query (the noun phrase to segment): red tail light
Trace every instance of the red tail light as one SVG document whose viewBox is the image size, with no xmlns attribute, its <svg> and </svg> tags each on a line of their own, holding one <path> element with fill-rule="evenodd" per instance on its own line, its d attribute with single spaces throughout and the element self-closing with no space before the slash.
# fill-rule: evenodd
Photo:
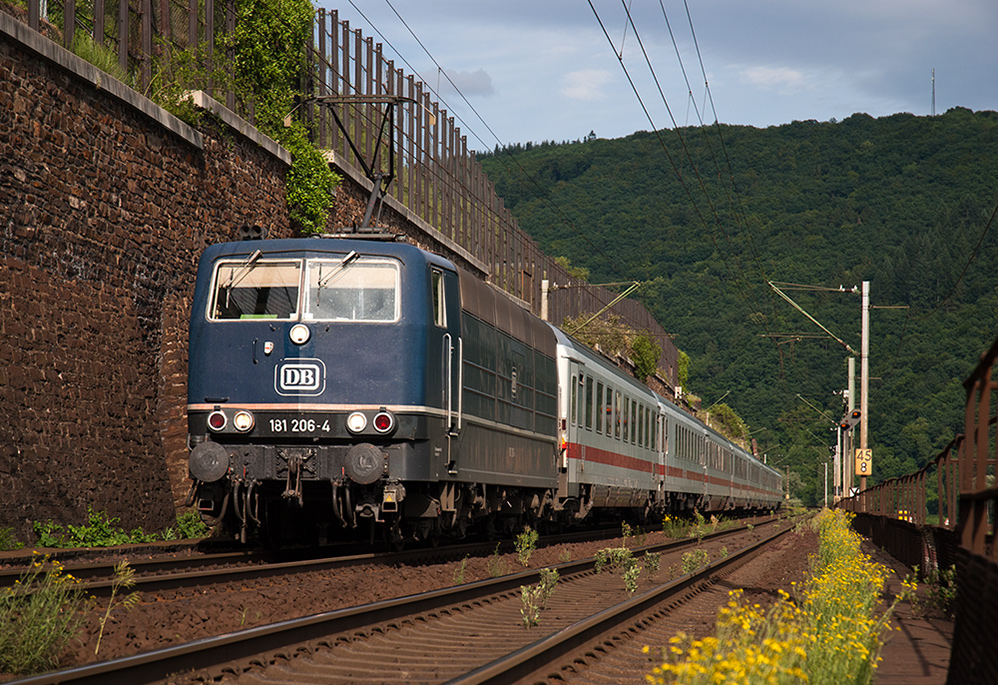
<svg viewBox="0 0 998 685">
<path fill-rule="evenodd" d="M 224 413 L 216 410 L 209 414 L 207 421 L 209 428 L 214 431 L 221 431 L 226 425 L 227 419 Z"/>
<path fill-rule="evenodd" d="M 393 429 L 395 421 L 393 416 L 386 412 L 380 412 L 374 417 L 373 424 L 375 430 L 381 433 L 386 433 Z"/>
</svg>

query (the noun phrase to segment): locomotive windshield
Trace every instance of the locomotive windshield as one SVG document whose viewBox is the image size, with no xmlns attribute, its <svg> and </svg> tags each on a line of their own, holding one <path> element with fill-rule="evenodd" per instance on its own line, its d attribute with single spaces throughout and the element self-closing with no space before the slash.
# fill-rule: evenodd
<svg viewBox="0 0 998 685">
<path fill-rule="evenodd" d="M 399 317 L 399 270 L 397 262 L 391 261 L 360 258 L 354 261 L 340 260 L 309 260 L 307 274 L 307 300 L 304 319 L 343 321 L 396 321 Z"/>
<path fill-rule="evenodd" d="M 211 320 L 235 320 L 258 319 L 297 320 L 336 321 L 390 322 L 400 318 L 399 292 L 400 286 L 400 265 L 393 260 L 360 257 L 352 252 L 346 259 L 267 260 L 235 260 L 221 262 L 216 269 L 209 312 Z M 301 278 L 304 260 L 305 278 Z M 304 281 L 304 294 L 299 292 Z"/>
<path fill-rule="evenodd" d="M 297 261 L 286 261 L 274 262 L 245 260 L 221 263 L 216 270 L 211 309 L 211 318 L 224 320 L 239 319 L 294 319 L 297 314 L 301 264 Z"/>
</svg>

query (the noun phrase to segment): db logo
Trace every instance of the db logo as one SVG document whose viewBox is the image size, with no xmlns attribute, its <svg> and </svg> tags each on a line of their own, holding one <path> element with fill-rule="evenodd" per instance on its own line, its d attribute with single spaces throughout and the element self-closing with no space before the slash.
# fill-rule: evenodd
<svg viewBox="0 0 998 685">
<path fill-rule="evenodd" d="M 323 392 L 325 380 L 325 365 L 321 359 L 296 359 L 281 362 L 275 369 L 275 389 L 279 395 L 318 395 Z"/>
</svg>

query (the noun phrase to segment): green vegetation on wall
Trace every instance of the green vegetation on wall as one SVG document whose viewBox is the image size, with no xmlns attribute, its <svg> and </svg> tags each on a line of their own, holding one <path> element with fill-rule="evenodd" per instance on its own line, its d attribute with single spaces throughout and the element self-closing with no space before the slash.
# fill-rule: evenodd
<svg viewBox="0 0 998 685">
<path fill-rule="evenodd" d="M 292 219 L 304 233 L 324 232 L 334 188 L 341 181 L 330 169 L 321 152 L 311 143 L 305 126 L 292 115 L 305 97 L 300 85 L 305 76 L 305 52 L 311 38 L 314 8 L 308 0 L 239 0 L 236 4 L 235 30 L 230 34 L 219 32 L 217 36 L 221 49 L 216 49 L 214 62 L 208 59 L 205 44 L 181 50 L 163 44 L 147 94 L 165 108 L 192 125 L 198 125 L 202 116 L 184 96 L 190 90 L 235 91 L 238 109 L 254 111 L 254 126 L 289 150 L 292 156 L 292 165 L 286 178 L 288 207 Z M 219 57 L 231 53 L 231 61 Z M 284 123 L 287 115 L 291 115 L 288 127 Z"/>
<path fill-rule="evenodd" d="M 239 96 L 255 104 L 256 126 L 286 147 L 292 154 L 293 162 L 287 178 L 289 207 L 292 219 L 300 224 L 305 233 L 323 232 L 332 199 L 331 192 L 338 181 L 321 154 L 310 142 L 304 125 L 292 118 L 291 126 L 285 126 L 284 121 L 301 100 L 300 82 L 305 61 L 305 52 L 312 35 L 314 8 L 309 0 L 239 0 L 236 6 L 236 29 L 227 39 L 227 46 L 233 50 L 234 85 Z"/>
</svg>

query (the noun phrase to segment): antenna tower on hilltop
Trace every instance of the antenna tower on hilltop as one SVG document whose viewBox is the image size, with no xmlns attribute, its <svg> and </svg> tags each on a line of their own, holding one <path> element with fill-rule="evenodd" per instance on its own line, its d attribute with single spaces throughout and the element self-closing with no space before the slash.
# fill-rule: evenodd
<svg viewBox="0 0 998 685">
<path fill-rule="evenodd" d="M 931 112 L 931 116 L 935 117 L 936 113 L 935 98 L 935 71 L 933 67 L 932 72 L 932 91 Z"/>
</svg>

